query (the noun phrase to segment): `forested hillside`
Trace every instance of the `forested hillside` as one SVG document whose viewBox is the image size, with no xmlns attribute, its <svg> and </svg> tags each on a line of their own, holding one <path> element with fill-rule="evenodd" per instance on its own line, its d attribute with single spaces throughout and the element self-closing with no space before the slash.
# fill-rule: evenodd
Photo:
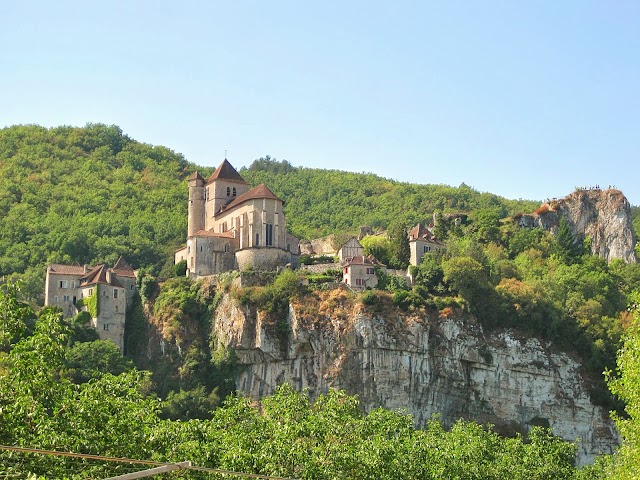
<svg viewBox="0 0 640 480">
<path fill-rule="evenodd" d="M 186 177 L 195 167 L 178 154 L 164 147 L 147 145 L 130 139 L 116 126 L 88 125 L 84 128 L 62 127 L 48 129 L 37 126 L 16 126 L 0 130 L 0 275 L 24 274 L 26 289 L 32 295 L 42 290 L 46 263 L 54 262 L 73 262 L 92 264 L 114 261 L 121 254 L 137 267 L 143 265 L 158 267 L 171 260 L 171 251 L 184 238 L 186 226 Z"/>
<path fill-rule="evenodd" d="M 481 193 L 464 184 L 457 187 L 442 185 L 422 185 L 399 182 L 368 173 L 353 173 L 335 170 L 328 170 L 294 167 L 286 161 L 279 162 L 267 156 L 254 161 L 250 167 L 241 169 L 240 174 L 252 184 L 266 183 L 273 191 L 287 202 L 285 206 L 289 228 L 294 235 L 310 239 L 338 232 L 354 232 L 362 225 L 385 229 L 392 223 L 399 222 L 406 226 L 412 226 L 419 222 L 431 222 L 435 211 L 450 213 L 492 210 L 502 217 L 520 212 L 531 212 L 541 204 L 535 201 L 508 200 L 490 193 Z"/>
<path fill-rule="evenodd" d="M 121 254 L 136 268 L 142 266 L 160 274 L 171 266 L 173 250 L 183 242 L 186 234 L 187 176 L 197 169 L 207 176 L 212 171 L 187 162 L 183 156 L 161 146 L 153 146 L 131 139 L 116 126 L 90 124 L 83 128 L 61 126 L 49 129 L 33 125 L 10 127 L 0 130 L 0 276 L 20 274 L 26 282 L 23 291 L 33 300 L 43 289 L 45 264 L 53 262 L 111 263 Z M 408 225 L 430 219 L 434 210 L 471 212 L 480 209 L 490 209 L 503 216 L 509 213 L 532 210 L 537 203 L 509 201 L 488 193 L 480 193 L 467 186 L 418 185 L 391 181 L 375 175 L 292 167 L 288 162 L 277 162 L 267 157 L 255 161 L 251 168 L 241 170 L 246 180 L 255 185 L 264 182 L 286 201 L 285 209 L 292 234 L 305 238 L 312 238 L 330 233 L 355 232 L 360 224 L 386 228 L 391 222 L 400 220 Z"/>
</svg>

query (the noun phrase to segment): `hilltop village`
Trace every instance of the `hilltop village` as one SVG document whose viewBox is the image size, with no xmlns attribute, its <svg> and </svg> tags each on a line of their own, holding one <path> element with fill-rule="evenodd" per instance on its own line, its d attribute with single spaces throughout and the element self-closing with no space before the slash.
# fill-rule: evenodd
<svg viewBox="0 0 640 480">
<path fill-rule="evenodd" d="M 196 279 L 234 270 L 253 269 L 267 271 L 300 267 L 300 241 L 288 232 L 283 208 L 285 203 L 264 184 L 251 188 L 234 167 L 225 159 L 207 180 L 197 172 L 188 177 L 188 215 L 186 244 L 174 253 L 174 262 L 186 262 L 186 276 Z M 89 266 L 52 264 L 47 267 L 45 286 L 45 306 L 59 306 L 66 317 L 72 317 L 83 311 L 89 313 L 91 325 L 97 330 L 100 338 L 112 340 L 123 351 L 127 307 L 136 291 L 136 271 L 121 257 L 112 268 L 105 265 Z M 357 237 L 351 237 L 337 251 L 343 284 L 354 290 L 363 290 L 377 287 L 376 268 L 387 269 L 380 261 L 371 255 L 366 255 Z M 408 232 L 411 265 L 419 265 L 423 255 L 446 248 L 429 227 L 419 224 Z M 389 273 L 405 275 L 410 273 L 388 270 Z M 328 264 L 320 269 L 336 268 L 336 264 Z"/>
</svg>

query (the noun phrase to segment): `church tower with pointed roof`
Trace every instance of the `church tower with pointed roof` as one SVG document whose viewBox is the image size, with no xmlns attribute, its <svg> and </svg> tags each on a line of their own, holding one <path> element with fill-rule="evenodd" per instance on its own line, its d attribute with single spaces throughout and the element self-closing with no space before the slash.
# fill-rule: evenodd
<svg viewBox="0 0 640 480">
<path fill-rule="evenodd" d="M 186 246 L 175 252 L 175 262 L 187 261 L 187 275 L 194 277 L 211 275 L 234 269 L 241 269 L 251 266 L 259 269 L 270 270 L 290 263 L 297 266 L 299 255 L 299 240 L 288 234 L 283 210 L 284 201 L 279 198 L 264 184 L 252 188 L 225 158 L 215 171 L 206 181 L 197 173 L 189 177 L 188 229 Z"/>
<path fill-rule="evenodd" d="M 205 228 L 212 218 L 228 204 L 249 190 L 250 186 L 230 163 L 226 158 L 209 178 L 206 183 L 205 191 L 206 205 L 206 211 Z"/>
</svg>

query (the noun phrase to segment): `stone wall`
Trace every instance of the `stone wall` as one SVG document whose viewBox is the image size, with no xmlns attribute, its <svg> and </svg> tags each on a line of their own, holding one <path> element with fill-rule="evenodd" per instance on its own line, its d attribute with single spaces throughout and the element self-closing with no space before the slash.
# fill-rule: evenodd
<svg viewBox="0 0 640 480">
<path fill-rule="evenodd" d="M 279 267 L 289 264 L 291 261 L 291 253 L 282 249 L 271 247 L 255 247 L 237 251 L 235 254 L 237 265 L 240 270 L 251 268 L 258 270 L 275 270 Z"/>
</svg>

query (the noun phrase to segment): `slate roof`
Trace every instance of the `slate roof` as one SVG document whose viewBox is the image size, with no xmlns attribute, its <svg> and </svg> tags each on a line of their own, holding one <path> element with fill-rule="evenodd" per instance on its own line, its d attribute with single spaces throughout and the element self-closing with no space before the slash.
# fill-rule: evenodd
<svg viewBox="0 0 640 480">
<path fill-rule="evenodd" d="M 207 185 L 211 183 L 217 179 L 221 179 L 237 183 L 247 184 L 247 183 L 230 163 L 225 159 L 217 168 L 207 181 Z"/>
<path fill-rule="evenodd" d="M 260 184 L 241 195 L 237 197 L 228 204 L 222 207 L 220 211 L 216 212 L 215 215 L 219 214 L 235 207 L 247 201 L 255 199 L 262 199 L 264 198 L 277 200 L 282 201 L 264 184 Z"/>
<path fill-rule="evenodd" d="M 58 274 L 79 275 L 84 275 L 84 267 L 81 265 L 73 265 L 53 264 L 49 264 L 49 272 Z"/>
</svg>

